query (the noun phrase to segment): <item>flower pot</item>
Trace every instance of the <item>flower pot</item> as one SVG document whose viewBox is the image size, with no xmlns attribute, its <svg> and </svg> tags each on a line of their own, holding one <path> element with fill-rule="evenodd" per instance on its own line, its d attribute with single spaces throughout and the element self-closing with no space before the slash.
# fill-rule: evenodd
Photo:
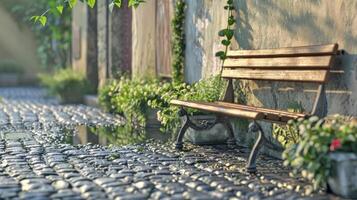
<svg viewBox="0 0 357 200">
<path fill-rule="evenodd" d="M 228 139 L 228 134 L 227 129 L 221 124 L 219 123 L 215 125 L 210 129 L 206 130 L 195 130 L 189 127 L 185 134 L 185 140 L 197 145 L 203 145 L 222 144 L 226 144 Z M 214 115 L 195 115 L 190 117 L 190 120 L 195 123 L 198 124 L 203 121 L 210 123 L 214 123 L 214 122 L 216 118 Z"/>
<path fill-rule="evenodd" d="M 19 74 L 15 73 L 0 73 L 0 86 L 15 86 L 19 84 Z"/>
<path fill-rule="evenodd" d="M 357 155 L 353 153 L 334 152 L 336 153 L 330 153 L 329 158 L 330 156 L 331 162 L 331 168 L 330 175 L 328 179 L 328 184 L 332 192 L 345 198 L 350 198 L 354 199 L 357 198 Z"/>
</svg>

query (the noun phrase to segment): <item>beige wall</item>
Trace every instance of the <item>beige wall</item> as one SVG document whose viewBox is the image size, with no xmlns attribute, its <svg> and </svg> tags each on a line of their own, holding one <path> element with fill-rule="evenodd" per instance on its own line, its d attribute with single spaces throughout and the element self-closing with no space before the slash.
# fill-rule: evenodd
<svg viewBox="0 0 357 200">
<path fill-rule="evenodd" d="M 238 13 L 235 39 L 236 43 L 231 48 L 251 49 L 272 48 L 278 47 L 332 43 L 337 43 L 351 55 L 341 56 L 336 66 L 339 73 L 332 74 L 328 88 L 329 114 L 340 113 L 357 116 L 357 40 L 357 0 L 336 0 L 332 1 L 322 0 L 272 0 L 268 1 L 262 0 L 235 0 L 235 5 L 238 9 Z M 188 5 L 186 23 L 187 46 L 186 55 L 186 78 L 189 82 L 193 82 L 216 73 L 220 67 L 219 61 L 214 57 L 214 53 L 221 48 L 220 41 L 217 35 L 218 31 L 226 26 L 226 12 L 223 8 L 224 2 L 209 0 L 202 1 L 188 0 Z M 312 85 L 272 84 L 266 83 L 250 83 L 249 88 L 249 94 L 255 94 L 249 97 L 250 103 L 270 107 L 287 107 L 290 102 L 295 101 L 303 102 L 305 109 L 309 111 L 312 106 L 311 99 L 315 96 L 316 87 Z"/>
<path fill-rule="evenodd" d="M 347 51 L 349 55 L 339 56 L 333 73 L 327 86 L 328 114 L 339 114 L 357 116 L 357 0 L 235 0 L 234 3 L 237 9 L 237 24 L 235 30 L 235 41 L 231 48 L 236 49 L 256 49 L 318 44 L 331 43 L 337 42 L 341 48 Z M 186 45 L 185 77 L 188 82 L 194 82 L 203 77 L 207 77 L 218 73 L 221 64 L 214 54 L 221 48 L 220 39 L 217 35 L 218 31 L 226 26 L 227 13 L 223 8 L 225 1 L 207 0 L 187 0 L 186 29 Z M 244 82 L 243 86 L 248 98 L 248 104 L 273 108 L 287 109 L 292 102 L 301 102 L 307 112 L 311 111 L 316 93 L 317 85 L 263 82 Z M 236 133 L 241 142 L 249 143 L 253 134 L 245 134 L 247 125 L 241 128 L 237 122 Z M 262 123 L 267 133 L 271 132 L 271 124 Z"/>
<path fill-rule="evenodd" d="M 9 59 L 17 61 L 20 65 L 24 66 L 26 70 L 25 79 L 31 81 L 36 78 L 37 71 L 40 71 L 40 66 L 38 58 L 36 52 L 37 48 L 35 39 L 33 34 L 26 25 L 20 24 L 13 18 L 9 12 L 7 12 L 0 4 L 0 23 L 1 27 L 0 32 L 0 59 Z"/>
<path fill-rule="evenodd" d="M 150 0 L 141 5 L 137 8 L 133 9 L 132 20 L 132 77 L 154 77 L 156 73 L 155 42 L 155 20 L 156 4 L 155 0 Z"/>
<path fill-rule="evenodd" d="M 72 58 L 72 67 L 76 70 L 86 74 L 87 70 L 87 53 L 89 49 L 88 48 L 87 37 L 88 31 L 87 33 L 88 23 L 88 14 L 87 10 L 88 10 L 87 6 L 83 3 L 82 2 L 78 2 L 76 6 L 73 8 L 72 17 L 72 37 L 73 35 L 72 42 L 73 55 Z"/>
</svg>

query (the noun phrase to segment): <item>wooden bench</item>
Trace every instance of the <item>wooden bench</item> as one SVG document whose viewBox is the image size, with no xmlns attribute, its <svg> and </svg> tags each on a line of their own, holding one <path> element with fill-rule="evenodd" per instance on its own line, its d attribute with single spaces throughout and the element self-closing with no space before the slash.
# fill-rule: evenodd
<svg viewBox="0 0 357 200">
<path fill-rule="evenodd" d="M 176 148 L 183 149 L 183 138 L 186 131 L 189 127 L 198 130 L 211 128 L 216 123 L 222 123 L 227 129 L 229 133 L 228 145 L 234 145 L 235 141 L 232 127 L 229 121 L 230 117 L 246 118 L 254 121 L 249 126 L 249 131 L 258 132 L 258 137 L 250 154 L 247 164 L 247 171 L 252 173 L 256 172 L 256 160 L 259 150 L 263 144 L 272 149 L 272 146 L 265 137 L 261 127 L 256 121 L 267 121 L 273 123 L 286 123 L 291 119 L 305 118 L 315 115 L 321 117 L 327 115 L 327 103 L 325 93 L 325 84 L 327 80 L 330 69 L 338 52 L 338 44 L 323 45 L 294 47 L 272 49 L 231 51 L 227 53 L 227 58 L 224 63 L 221 77 L 228 80 L 228 85 L 223 100 L 211 103 L 205 102 L 194 102 L 178 100 L 172 100 L 171 104 L 176 105 L 181 107 L 179 114 L 183 118 L 184 122 L 177 137 Z M 318 85 L 318 88 L 312 111 L 309 113 L 296 113 L 280 110 L 244 105 L 234 103 L 234 94 L 233 79 L 276 81 L 284 81 L 306 83 L 314 83 Z M 217 121 L 209 126 L 201 126 L 192 122 L 184 107 L 197 109 L 214 113 L 217 115 Z"/>
</svg>

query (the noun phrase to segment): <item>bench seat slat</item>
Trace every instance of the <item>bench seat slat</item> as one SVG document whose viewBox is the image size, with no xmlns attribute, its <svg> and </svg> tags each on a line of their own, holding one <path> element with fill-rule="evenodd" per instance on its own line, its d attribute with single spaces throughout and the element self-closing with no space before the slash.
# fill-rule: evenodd
<svg viewBox="0 0 357 200">
<path fill-rule="evenodd" d="M 237 117 L 242 117 L 250 119 L 262 119 L 264 118 L 264 114 L 255 111 L 241 110 L 234 108 L 230 108 L 225 106 L 212 103 L 194 102 L 190 101 L 172 100 L 170 103 L 174 105 L 187 107 L 216 113 L 224 114 Z"/>
<path fill-rule="evenodd" d="M 337 53 L 338 45 L 336 44 L 328 44 L 326 45 L 302 46 L 298 47 L 288 47 L 272 49 L 247 50 L 228 51 L 227 56 L 230 57 L 241 58 L 274 57 L 307 56 L 329 55 L 333 55 Z"/>
<path fill-rule="evenodd" d="M 253 69 L 245 69 L 239 68 L 237 69 L 224 69 L 222 73 L 222 77 L 227 78 L 249 79 L 252 80 L 261 80 L 282 81 L 286 81 L 307 82 L 311 82 L 322 83 L 326 82 L 327 78 L 328 70 L 275 70 L 261 69 L 257 70 Z"/>
<path fill-rule="evenodd" d="M 264 108 L 252 106 L 245 105 L 218 101 L 217 104 L 222 105 L 229 107 L 240 109 L 250 110 L 264 113 L 265 115 L 265 120 L 276 121 L 287 122 L 292 119 L 303 118 L 307 118 L 305 117 L 310 116 L 308 114 L 291 112 L 287 111 L 270 109 L 268 108 Z"/>
<path fill-rule="evenodd" d="M 205 102 L 194 102 L 190 101 L 172 100 L 171 103 L 172 104 L 185 107 L 193 108 L 201 110 L 207 111 L 239 117 L 244 117 L 244 118 L 265 120 L 270 121 L 277 122 L 281 122 L 285 123 L 292 119 L 304 118 L 308 115 L 300 113 L 296 113 L 285 111 L 263 108 L 251 106 L 237 104 L 224 102 L 215 102 L 211 103 Z"/>
<path fill-rule="evenodd" d="M 329 69 L 332 58 L 332 56 L 318 56 L 314 57 L 292 57 L 286 58 L 288 57 L 268 58 L 253 58 L 247 59 L 241 58 L 235 59 L 229 58 L 225 60 L 224 65 L 225 68 L 256 68 L 267 69 L 267 68 L 286 69 Z"/>
</svg>

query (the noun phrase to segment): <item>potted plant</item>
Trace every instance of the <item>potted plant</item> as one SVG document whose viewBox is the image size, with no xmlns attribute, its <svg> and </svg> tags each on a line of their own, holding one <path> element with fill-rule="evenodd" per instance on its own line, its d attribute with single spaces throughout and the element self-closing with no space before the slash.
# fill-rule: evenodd
<svg viewBox="0 0 357 200">
<path fill-rule="evenodd" d="M 172 106 L 168 103 L 173 99 L 177 99 L 195 101 L 213 102 L 219 100 L 221 94 L 224 90 L 225 84 L 221 83 L 220 76 L 214 76 L 200 81 L 191 85 L 184 83 L 171 85 L 169 89 L 163 87 L 160 93 L 161 97 L 154 101 L 150 102 L 150 106 L 159 109 L 158 118 L 162 125 L 162 131 L 176 133 L 182 122 L 177 113 L 179 108 L 175 106 Z M 195 144 L 219 144 L 226 143 L 228 136 L 227 130 L 225 128 L 222 124 L 217 124 L 210 129 L 204 130 L 195 130 L 191 128 L 188 129 L 185 135 L 185 139 Z M 193 109 L 187 109 L 191 121 L 197 124 L 210 123 L 214 123 L 216 117 L 215 115 L 203 113 Z"/>
<path fill-rule="evenodd" d="M 19 80 L 21 80 L 21 76 L 24 72 L 24 71 L 23 67 L 14 61 L 10 60 L 4 60 L 0 61 L 0 85 L 3 86 L 14 86 L 19 84 Z"/>
<path fill-rule="evenodd" d="M 91 86 L 89 82 L 86 78 L 84 74 L 77 72 L 70 68 L 63 69 L 56 71 L 53 75 L 41 74 L 40 77 L 41 83 L 48 89 L 50 93 L 57 96 L 61 99 L 62 103 L 70 103 L 74 104 L 83 102 L 84 95 L 85 95 L 94 91 Z"/>
<path fill-rule="evenodd" d="M 290 125 L 298 129 L 301 135 L 301 139 L 299 143 L 286 150 L 283 155 L 285 165 L 293 166 L 294 172 L 301 172 L 302 176 L 312 181 L 314 189 L 322 188 L 327 188 L 336 194 L 348 198 L 357 198 L 357 123 L 353 120 L 347 120 L 343 117 L 339 116 L 334 116 L 321 121 L 317 117 L 313 117 L 307 120 L 302 119 L 296 122 L 290 122 Z"/>
</svg>

